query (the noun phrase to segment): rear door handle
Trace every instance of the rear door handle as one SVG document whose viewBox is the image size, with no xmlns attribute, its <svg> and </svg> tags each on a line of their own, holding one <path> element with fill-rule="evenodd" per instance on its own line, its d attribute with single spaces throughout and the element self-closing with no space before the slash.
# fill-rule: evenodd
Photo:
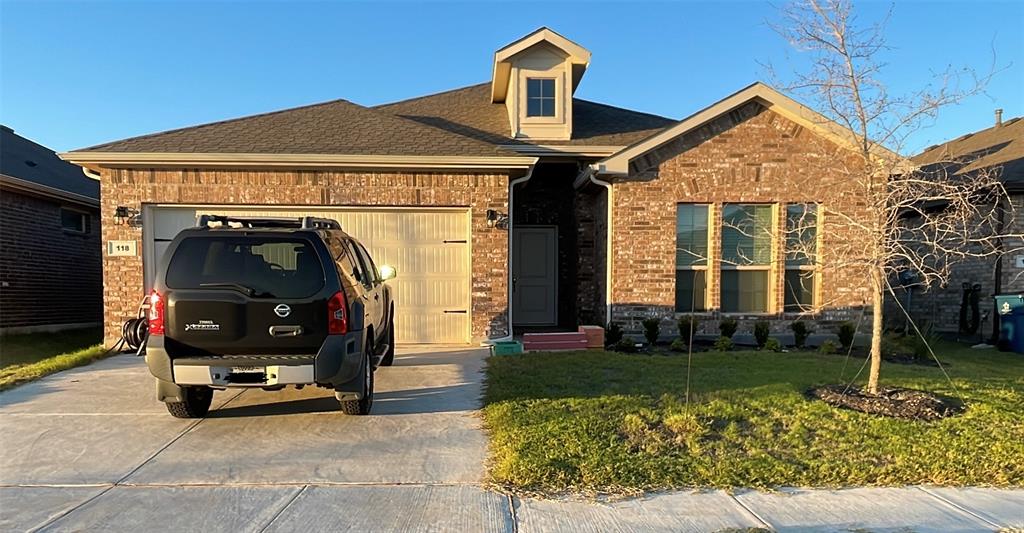
<svg viewBox="0 0 1024 533">
<path fill-rule="evenodd" d="M 298 336 L 302 334 L 303 330 L 302 326 L 271 326 L 269 329 L 269 334 L 273 337 L 285 337 Z"/>
</svg>

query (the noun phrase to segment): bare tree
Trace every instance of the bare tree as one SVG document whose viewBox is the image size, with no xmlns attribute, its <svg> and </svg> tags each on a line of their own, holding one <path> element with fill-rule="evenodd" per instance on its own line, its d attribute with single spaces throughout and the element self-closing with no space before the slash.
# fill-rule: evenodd
<svg viewBox="0 0 1024 533">
<path fill-rule="evenodd" d="M 803 238 L 786 237 L 787 253 L 809 257 L 822 268 L 864 272 L 872 320 L 868 393 L 879 392 L 885 293 L 895 295 L 889 282 L 903 273 L 912 273 L 923 286 L 948 283 L 952 264 L 968 259 L 993 257 L 1006 252 L 1000 244 L 1012 235 L 1001 224 L 998 210 L 1011 205 L 995 170 L 983 170 L 958 174 L 962 162 L 948 160 L 917 167 L 898 155 L 909 136 L 934 119 L 940 110 L 982 92 L 992 73 L 979 77 L 973 69 L 948 69 L 936 74 L 932 82 L 906 95 L 891 95 L 882 77 L 886 52 L 885 21 L 861 26 L 849 0 L 797 0 L 784 8 L 782 22 L 774 27 L 805 58 L 810 58 L 809 66 L 793 74 L 783 87 L 823 113 L 830 122 L 822 126 L 843 132 L 846 155 L 836 155 L 860 200 L 856 208 L 841 208 L 851 202 L 832 202 L 825 190 L 821 196 L 829 222 L 821 231 L 841 227 L 847 239 L 821 250 Z M 812 221 L 791 225 L 798 232 Z"/>
</svg>

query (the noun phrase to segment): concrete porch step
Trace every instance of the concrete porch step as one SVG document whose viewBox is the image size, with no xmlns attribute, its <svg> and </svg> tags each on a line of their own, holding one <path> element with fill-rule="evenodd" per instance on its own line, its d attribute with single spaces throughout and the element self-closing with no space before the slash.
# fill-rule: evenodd
<svg viewBox="0 0 1024 533">
<path fill-rule="evenodd" d="M 565 333 L 529 333 L 523 335 L 523 346 L 525 351 L 568 350 L 583 350 L 587 348 L 587 338 L 584 333 L 576 332 L 567 332 Z"/>
</svg>

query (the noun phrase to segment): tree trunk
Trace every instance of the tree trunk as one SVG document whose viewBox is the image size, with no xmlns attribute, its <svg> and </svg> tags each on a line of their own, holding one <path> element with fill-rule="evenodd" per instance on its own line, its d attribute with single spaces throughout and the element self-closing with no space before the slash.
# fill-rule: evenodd
<svg viewBox="0 0 1024 533">
<path fill-rule="evenodd" d="M 870 355 L 871 361 L 867 388 L 869 393 L 874 394 L 878 393 L 879 378 L 882 354 L 881 349 L 881 344 L 883 332 L 883 317 L 884 295 L 882 288 L 884 280 L 882 279 L 883 273 L 880 268 L 872 268 L 873 289 L 872 296 L 872 331 Z"/>
</svg>

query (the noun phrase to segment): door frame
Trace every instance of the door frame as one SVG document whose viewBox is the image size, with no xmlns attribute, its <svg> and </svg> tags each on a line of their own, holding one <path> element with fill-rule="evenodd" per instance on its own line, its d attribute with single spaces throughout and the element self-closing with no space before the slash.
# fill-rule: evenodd
<svg viewBox="0 0 1024 533">
<path fill-rule="evenodd" d="M 554 294 L 553 319 L 551 323 L 537 324 L 527 324 L 519 323 L 519 327 L 530 327 L 535 326 L 539 327 L 556 326 L 559 324 L 559 230 L 558 225 L 544 224 L 525 224 L 516 226 L 511 229 L 513 245 L 518 244 L 514 232 L 520 229 L 551 229 L 554 237 L 554 269 L 553 284 Z M 517 270 L 515 263 L 517 256 L 517 251 L 514 246 L 512 255 L 509 266 L 514 278 Z M 513 308 L 515 303 L 514 294 L 511 302 L 509 308 L 513 310 L 510 328 L 516 327 L 516 314 Z"/>
</svg>

